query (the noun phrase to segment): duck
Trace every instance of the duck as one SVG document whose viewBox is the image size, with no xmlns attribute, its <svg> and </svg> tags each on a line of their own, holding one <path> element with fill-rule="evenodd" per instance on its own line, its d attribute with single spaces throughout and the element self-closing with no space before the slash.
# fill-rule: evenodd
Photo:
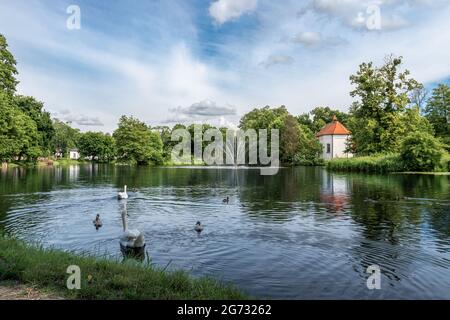
<svg viewBox="0 0 450 320">
<path fill-rule="evenodd" d="M 124 188 L 124 192 L 120 192 L 118 193 L 118 197 L 119 201 L 121 199 L 128 199 L 127 189 L 127 185 L 125 185 Z"/>
<path fill-rule="evenodd" d="M 201 223 L 202 222 L 198 221 L 195 226 L 195 228 L 194 226 L 195 231 L 199 232 L 199 233 L 203 231 L 204 227 Z"/>
<path fill-rule="evenodd" d="M 224 200 L 223 198 L 223 203 L 227 203 L 228 205 L 229 201 L 229 197 L 227 196 Z"/>
<path fill-rule="evenodd" d="M 97 229 L 101 227 L 102 227 L 103 224 L 100 218 L 100 216 L 101 215 L 97 214 L 95 220 L 93 220 L 93 223 Z"/>
</svg>

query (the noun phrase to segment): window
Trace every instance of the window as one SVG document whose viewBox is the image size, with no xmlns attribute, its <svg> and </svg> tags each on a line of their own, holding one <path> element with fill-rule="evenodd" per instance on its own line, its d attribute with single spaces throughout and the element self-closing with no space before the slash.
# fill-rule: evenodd
<svg viewBox="0 0 450 320">
<path fill-rule="evenodd" d="M 329 144 L 327 144 L 327 154 L 330 154 L 331 152 L 331 145 Z"/>
</svg>

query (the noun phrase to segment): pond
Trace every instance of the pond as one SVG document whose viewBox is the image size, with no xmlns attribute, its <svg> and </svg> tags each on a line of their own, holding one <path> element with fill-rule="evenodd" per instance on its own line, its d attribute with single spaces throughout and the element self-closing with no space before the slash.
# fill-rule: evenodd
<svg viewBox="0 0 450 320">
<path fill-rule="evenodd" d="M 119 240 L 122 230 L 121 214 L 126 205 L 129 226 L 145 233 L 148 255 L 156 266 L 170 270 L 184 269 L 194 276 L 210 276 L 238 287 L 248 294 L 261 298 L 312 299 L 383 299 L 387 298 L 450 299 L 450 176 L 335 174 L 320 168 L 283 168 L 274 176 L 261 176 L 259 170 L 222 168 L 161 168 L 96 165 L 87 164 L 79 166 L 7 169 L 0 172 L 0 230 L 28 242 L 38 242 L 45 246 L 76 252 L 121 259 Z M 381 290 L 369 290 L 366 285 L 367 267 L 375 264 L 381 268 Z M 126 202 L 117 200 L 116 195 L 127 183 L 130 197 Z M 100 213 L 104 226 L 97 231 L 91 222 Z M 194 224 L 200 220 L 206 229 L 200 234 L 194 231 Z M 228 196 L 230 200 L 228 205 L 221 200 Z"/>
</svg>

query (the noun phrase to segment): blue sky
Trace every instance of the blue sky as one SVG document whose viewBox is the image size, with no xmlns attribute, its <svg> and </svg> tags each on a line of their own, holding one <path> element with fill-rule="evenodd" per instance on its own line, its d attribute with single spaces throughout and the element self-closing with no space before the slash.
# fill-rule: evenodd
<svg viewBox="0 0 450 320">
<path fill-rule="evenodd" d="M 330 106 L 346 111 L 351 103 L 349 77 L 362 61 L 373 61 L 379 65 L 387 54 L 403 55 L 406 66 L 415 78 L 430 87 L 440 82 L 448 82 L 450 73 L 450 2 L 445 0 L 296 0 L 169 0 L 118 0 L 112 1 L 90 0 L 0 0 L 0 33 L 5 35 L 18 62 L 20 86 L 19 93 L 35 96 L 45 102 L 46 108 L 59 118 L 70 121 L 81 130 L 113 131 L 121 114 L 134 115 L 152 125 L 180 122 L 205 122 L 233 126 L 245 112 L 255 107 L 286 105 L 293 115 L 306 112 L 317 106 Z M 69 30 L 65 24 L 70 15 L 65 11 L 69 5 L 78 5 L 81 11 L 81 30 Z M 375 17 L 370 9 L 374 6 L 380 10 L 380 28 L 370 28 L 368 22 Z"/>
</svg>

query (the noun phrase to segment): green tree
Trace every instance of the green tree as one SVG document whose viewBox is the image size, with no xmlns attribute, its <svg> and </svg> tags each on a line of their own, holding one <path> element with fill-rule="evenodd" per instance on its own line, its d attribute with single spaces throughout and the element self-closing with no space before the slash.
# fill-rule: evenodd
<svg viewBox="0 0 450 320">
<path fill-rule="evenodd" d="M 55 134 L 55 130 L 53 124 L 50 113 L 44 110 L 44 104 L 33 97 L 19 95 L 14 97 L 15 103 L 18 107 L 20 109 L 32 119 L 36 124 L 39 134 L 38 143 L 41 149 L 44 153 L 49 154 L 51 150 L 51 142 Z"/>
<path fill-rule="evenodd" d="M 361 64 L 357 73 L 350 77 L 351 83 L 357 87 L 350 94 L 353 98 L 358 98 L 358 102 L 354 102 L 350 110 L 351 119 L 349 119 L 348 124 L 352 134 L 352 144 L 355 148 L 354 152 L 361 155 L 385 152 L 395 152 L 399 150 L 403 132 L 404 132 L 404 123 L 402 120 L 402 114 L 406 109 L 409 103 L 412 92 L 423 86 L 411 77 L 410 79 L 408 70 L 401 72 L 402 57 L 396 58 L 391 56 L 385 59 L 385 64 L 381 67 L 375 67 L 372 62 Z"/>
<path fill-rule="evenodd" d="M 113 160 L 115 156 L 115 141 L 111 135 L 100 132 L 88 132 L 80 134 L 78 141 L 78 147 L 80 154 L 84 157 L 88 157 L 94 160 L 102 162 L 108 162 Z"/>
<path fill-rule="evenodd" d="M 327 124 L 332 122 L 335 115 L 340 122 L 346 126 L 348 121 L 349 116 L 347 113 L 340 111 L 336 109 L 332 109 L 329 107 L 316 107 L 309 113 L 298 116 L 297 120 L 300 124 L 305 125 L 314 133 L 318 132 Z"/>
<path fill-rule="evenodd" d="M 22 160 L 31 161 L 35 161 L 41 152 L 38 143 L 39 134 L 35 122 L 27 115 L 20 110 L 14 103 L 12 96 L 5 92 L 0 91 L 0 160 L 3 161 Z"/>
<path fill-rule="evenodd" d="M 138 164 L 160 164 L 163 160 L 163 144 L 160 135 L 156 132 L 152 131 L 151 128 L 144 123 L 132 117 L 122 116 L 119 121 L 118 129 L 114 132 L 113 136 L 116 142 L 116 146 L 118 157 L 121 160 L 134 162 Z"/>
<path fill-rule="evenodd" d="M 433 126 L 436 136 L 442 138 L 447 145 L 450 145 L 450 86 L 445 84 L 441 84 L 434 89 L 430 98 L 428 101 L 424 111 L 425 116 L 431 124 Z"/>
<path fill-rule="evenodd" d="M 244 130 L 251 129 L 259 130 L 257 129 L 276 129 L 280 130 L 280 160 L 286 164 L 315 164 L 319 162 L 319 155 L 322 149 L 320 144 L 310 129 L 305 125 L 300 124 L 296 118 L 289 114 L 285 106 L 273 109 L 268 106 L 260 109 L 255 109 L 243 116 L 240 122 L 240 128 Z"/>
<path fill-rule="evenodd" d="M 416 131 L 407 136 L 403 141 L 401 148 L 401 158 L 406 170 L 411 171 L 433 171 L 439 164 L 444 153 L 443 145 L 438 139 L 427 133 Z"/>
<path fill-rule="evenodd" d="M 80 135 L 80 130 L 72 128 L 69 124 L 64 122 L 57 119 L 53 119 L 53 125 L 55 132 L 52 139 L 51 144 L 52 151 L 57 152 L 61 152 L 65 157 L 68 153 L 69 149 L 76 148 L 79 135 Z"/>
<path fill-rule="evenodd" d="M 0 89 L 11 95 L 16 91 L 16 86 L 18 82 L 15 77 L 18 73 L 16 67 L 16 61 L 13 56 L 8 50 L 8 45 L 6 40 L 4 36 L 0 33 Z"/>
</svg>

